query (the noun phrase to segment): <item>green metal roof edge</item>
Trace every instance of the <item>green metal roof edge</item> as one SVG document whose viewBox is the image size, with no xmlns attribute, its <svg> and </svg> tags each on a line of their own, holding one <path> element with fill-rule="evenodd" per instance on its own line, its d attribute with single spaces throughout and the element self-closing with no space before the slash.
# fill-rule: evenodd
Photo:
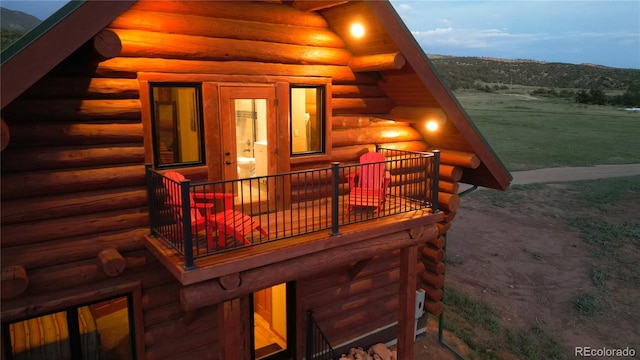
<svg viewBox="0 0 640 360">
<path fill-rule="evenodd" d="M 463 114 L 471 126 L 492 155 L 498 162 L 511 181 L 513 177 L 500 158 L 497 154 L 461 104 L 452 92 L 440 73 L 430 60 L 423 49 L 417 41 L 400 16 L 393 6 L 390 1 L 387 1 L 387 6 L 411 40 L 415 45 L 424 60 L 431 69 L 436 77 L 444 86 L 445 90 Z"/>
<path fill-rule="evenodd" d="M 6 48 L 0 53 L 1 65 L 3 65 L 17 54 L 27 47 L 55 26 L 88 0 L 71 0 L 56 12 L 30 31 Z"/>
</svg>

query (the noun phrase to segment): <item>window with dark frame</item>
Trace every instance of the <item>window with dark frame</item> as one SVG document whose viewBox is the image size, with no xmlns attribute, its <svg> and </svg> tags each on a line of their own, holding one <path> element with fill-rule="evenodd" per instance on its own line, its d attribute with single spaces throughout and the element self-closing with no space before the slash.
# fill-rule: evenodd
<svg viewBox="0 0 640 360">
<path fill-rule="evenodd" d="M 290 92 L 290 151 L 292 156 L 299 156 L 321 154 L 325 153 L 326 148 L 325 139 L 325 130 L 326 126 L 325 121 L 324 106 L 325 86 L 299 85 L 291 85 Z"/>
<path fill-rule="evenodd" d="M 101 359 L 105 360 L 136 359 L 132 295 L 129 294 L 81 305 L 74 306 L 51 313 L 13 322 L 3 323 L 2 327 L 5 356 L 7 360 L 18 359 Z"/>
<path fill-rule="evenodd" d="M 167 167 L 204 164 L 204 140 L 201 103 L 201 84 L 185 84 L 177 83 L 165 84 L 155 83 L 150 85 L 152 124 L 154 159 L 155 167 Z"/>
</svg>

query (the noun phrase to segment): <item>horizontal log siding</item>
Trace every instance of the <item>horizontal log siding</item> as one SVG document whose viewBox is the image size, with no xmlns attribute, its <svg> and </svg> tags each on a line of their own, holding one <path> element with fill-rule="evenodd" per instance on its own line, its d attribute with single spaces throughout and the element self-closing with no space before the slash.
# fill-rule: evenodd
<svg viewBox="0 0 640 360">
<path fill-rule="evenodd" d="M 46 99 L 59 98 L 106 99 L 137 99 L 139 96 L 138 80 L 134 79 L 102 78 L 98 78 L 48 77 L 44 77 L 22 95 L 22 98 L 36 98 Z"/>
<path fill-rule="evenodd" d="M 316 26 L 312 23 L 287 26 L 288 31 L 282 31 L 282 24 L 268 23 L 258 20 L 221 18 L 222 14 L 211 14 L 217 18 L 213 22 L 209 16 L 201 15 L 160 12 L 145 10 L 138 10 L 134 8 L 143 8 L 145 4 L 139 4 L 115 20 L 109 27 L 117 29 L 139 30 L 157 32 L 165 32 L 196 36 L 209 36 L 214 33 L 219 38 L 260 41 L 288 44 L 324 47 L 344 48 L 345 44 L 342 39 L 326 27 L 326 23 L 322 23 L 320 27 Z"/>
<path fill-rule="evenodd" d="M 216 312 L 203 312 L 202 319 L 186 326 L 178 294 L 179 284 L 145 248 L 143 238 L 148 232 L 148 222 L 144 173 L 144 152 L 138 82 L 133 76 L 110 76 L 97 78 L 73 70 L 76 64 L 70 59 L 86 57 L 73 55 L 63 65 L 41 80 L 3 110 L 3 117 L 11 129 L 11 143 L 2 153 L 2 265 L 19 264 L 26 269 L 30 286 L 14 299 L 3 300 L 3 309 L 10 308 L 47 294 L 72 291 L 82 292 L 89 284 L 99 284 L 104 281 L 142 282 L 144 336 L 147 359 L 178 358 L 184 354 L 213 359 L 218 358 L 219 344 L 214 338 L 192 334 L 216 332 Z M 98 253 L 107 249 L 116 249 L 125 259 L 125 270 L 114 279 L 106 275 L 97 260 Z M 166 342 L 167 337 L 177 341 Z"/>
<path fill-rule="evenodd" d="M 170 13 L 183 15 L 200 16 L 215 18 L 239 20 L 249 21 L 261 23 L 328 28 L 328 23 L 323 17 L 313 12 L 305 12 L 286 6 L 275 3 L 253 3 L 249 6 L 244 2 L 238 2 L 226 1 L 212 6 L 206 2 L 195 0 L 197 1 L 140 1 L 133 6 L 130 10 L 135 10 Z"/>
<path fill-rule="evenodd" d="M 146 359 L 163 359 L 174 358 L 197 359 L 217 358 L 220 347 L 219 337 L 213 335 L 219 333 L 218 327 L 217 312 L 208 308 L 200 310 L 192 323 L 186 324 L 182 321 L 182 311 L 172 303 L 158 307 L 154 310 L 147 312 L 158 324 L 147 324 L 147 329 L 145 334 L 146 352 Z M 161 321 L 157 317 L 168 316 L 175 321 Z M 172 288 L 160 289 L 158 295 L 174 290 Z"/>
<path fill-rule="evenodd" d="M 309 309 L 313 310 L 314 317 L 329 339 L 331 345 L 338 345 L 351 340 L 354 336 L 362 335 L 389 324 L 397 320 L 399 284 L 399 269 L 400 261 L 398 250 L 386 256 L 373 258 L 352 280 L 349 273 L 349 268 L 342 268 L 332 272 L 319 275 L 311 279 L 298 280 L 298 296 L 305 311 Z M 417 258 L 418 268 L 418 278 L 425 267 Z"/>
<path fill-rule="evenodd" d="M 270 42 L 250 40 L 224 39 L 205 36 L 160 33 L 138 30 L 113 29 L 120 38 L 123 44 L 122 57 L 177 58 L 199 60 L 226 61 L 243 61 L 274 62 L 288 64 L 318 64 L 347 65 L 352 55 L 345 49 L 300 45 L 285 44 Z"/>
</svg>

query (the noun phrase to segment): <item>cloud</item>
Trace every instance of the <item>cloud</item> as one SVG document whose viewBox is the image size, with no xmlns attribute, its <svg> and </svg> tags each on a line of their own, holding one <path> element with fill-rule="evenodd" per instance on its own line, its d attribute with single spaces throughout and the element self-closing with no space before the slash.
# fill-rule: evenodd
<svg viewBox="0 0 640 360">
<path fill-rule="evenodd" d="M 413 35 L 426 53 L 462 56 L 477 56 L 519 58 L 576 63 L 597 63 L 610 66 L 636 68 L 640 67 L 640 19 L 638 15 L 640 2 L 625 0 L 590 0 L 586 1 L 572 0 L 494 0 L 484 1 L 452 0 L 448 1 L 430 0 L 390 0 Z"/>
<path fill-rule="evenodd" d="M 427 30 L 420 30 L 412 32 L 417 41 L 427 50 L 432 46 L 436 47 L 447 46 L 472 49 L 497 47 L 510 43 L 514 44 L 517 43 L 530 42 L 548 35 L 544 33 L 531 33 L 521 34 L 511 33 L 504 29 L 498 29 L 460 28 L 448 27 L 446 28 L 438 28 Z"/>
</svg>

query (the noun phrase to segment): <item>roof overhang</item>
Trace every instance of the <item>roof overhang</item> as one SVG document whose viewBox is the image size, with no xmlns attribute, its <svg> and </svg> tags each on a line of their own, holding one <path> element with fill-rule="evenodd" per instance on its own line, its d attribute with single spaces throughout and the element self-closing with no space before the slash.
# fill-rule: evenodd
<svg viewBox="0 0 640 360">
<path fill-rule="evenodd" d="M 0 80 L 0 88 L 1 108 L 3 108 L 16 98 L 77 49 L 93 37 L 110 23 L 119 15 L 136 2 L 128 0 L 116 1 L 90 0 L 86 1 L 71 1 L 57 12 L 27 35 L 2 52 L 2 72 Z"/>
</svg>

